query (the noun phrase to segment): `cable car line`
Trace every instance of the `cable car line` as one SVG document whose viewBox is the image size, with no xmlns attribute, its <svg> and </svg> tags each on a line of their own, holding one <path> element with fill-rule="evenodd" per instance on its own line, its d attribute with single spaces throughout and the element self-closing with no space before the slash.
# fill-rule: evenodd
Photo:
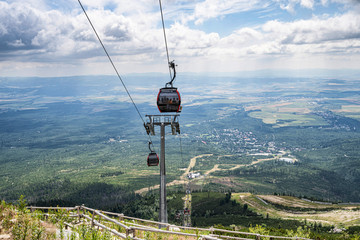
<svg viewBox="0 0 360 240">
<path fill-rule="evenodd" d="M 166 35 L 165 28 L 164 20 L 163 15 L 161 0 L 159 0 L 159 3 L 161 15 L 162 22 L 163 32 L 165 44 L 167 56 L 167 59 L 169 66 L 168 65 L 169 69 L 170 79 L 174 79 L 171 74 L 171 70 L 170 61 L 168 48 Z"/>
<path fill-rule="evenodd" d="M 165 84 L 165 88 L 160 89 L 157 99 L 157 105 L 159 109 L 160 112 L 181 112 L 182 108 L 180 105 L 181 103 L 181 98 L 179 93 L 176 88 L 173 87 L 173 81 L 175 80 L 176 76 L 176 71 L 175 67 L 178 65 L 175 65 L 174 60 L 170 62 L 169 53 L 166 35 L 164 20 L 162 7 L 161 0 L 159 0 L 159 4 L 161 16 L 163 31 L 167 57 L 170 77 L 170 82 L 169 82 Z M 181 158 L 182 163 L 183 161 L 183 157 L 182 144 L 180 132 L 179 133 L 180 148 Z M 171 68 L 173 71 L 173 76 L 171 73 Z M 172 100 L 168 101 L 172 96 Z M 162 95 L 166 95 L 163 98 Z M 168 106 L 171 105 L 173 106 Z"/>
<path fill-rule="evenodd" d="M 183 157 L 182 145 L 181 134 L 179 134 L 180 147 L 181 159 L 182 164 L 184 162 Z"/>
<path fill-rule="evenodd" d="M 97 37 L 97 38 L 101 45 L 109 60 L 118 77 L 122 84 L 131 101 L 144 125 L 145 125 L 145 123 L 144 119 L 141 114 L 138 108 L 130 94 L 130 93 L 127 88 L 116 67 L 113 62 L 102 41 L 95 28 L 87 13 L 80 0 L 78 0 L 79 3 L 84 13 L 94 32 Z M 148 135 L 149 139 L 149 144 L 150 142 L 153 146 L 152 142 L 151 137 L 152 136 Z"/>
</svg>

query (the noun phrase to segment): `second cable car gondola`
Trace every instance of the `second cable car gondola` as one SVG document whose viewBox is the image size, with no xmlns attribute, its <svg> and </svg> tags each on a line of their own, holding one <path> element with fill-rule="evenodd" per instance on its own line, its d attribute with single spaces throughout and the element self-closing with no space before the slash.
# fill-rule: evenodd
<svg viewBox="0 0 360 240">
<path fill-rule="evenodd" d="M 176 76 L 176 73 L 174 61 L 173 61 L 169 63 L 169 67 L 173 69 L 174 74 L 171 81 L 167 83 L 166 83 L 165 87 L 160 89 L 157 98 L 157 104 L 158 108 L 161 113 L 166 112 L 181 112 L 182 109 L 181 104 L 181 99 L 180 94 L 177 89 L 177 88 L 173 87 L 173 82 Z"/>
<path fill-rule="evenodd" d="M 159 164 L 159 160 L 158 155 L 154 152 L 150 152 L 152 153 L 149 153 L 147 160 L 147 165 L 150 166 L 158 166 Z"/>
<path fill-rule="evenodd" d="M 150 147 L 150 146 L 152 143 L 153 142 L 149 142 L 149 148 L 150 152 L 147 159 L 147 165 L 150 166 L 158 166 L 159 164 L 159 158 L 155 151 L 153 151 Z"/>
</svg>

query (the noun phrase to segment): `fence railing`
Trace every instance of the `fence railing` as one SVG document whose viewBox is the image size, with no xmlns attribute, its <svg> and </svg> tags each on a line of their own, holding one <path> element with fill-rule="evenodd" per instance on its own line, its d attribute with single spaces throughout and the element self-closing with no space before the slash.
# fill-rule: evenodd
<svg viewBox="0 0 360 240">
<path fill-rule="evenodd" d="M 68 216 L 80 219 L 86 219 L 91 226 L 95 226 L 107 230 L 115 236 L 125 239 L 143 240 L 143 239 L 136 237 L 137 232 L 151 232 L 172 235 L 176 235 L 190 237 L 194 239 L 211 240 L 233 239 L 236 240 L 254 240 L 269 239 L 274 240 L 278 239 L 307 240 L 313 240 L 307 238 L 297 237 L 272 236 L 246 232 L 235 231 L 213 228 L 200 228 L 179 226 L 171 224 L 125 216 L 124 214 L 104 211 L 94 209 L 81 205 L 83 206 L 67 207 L 42 207 L 32 206 L 28 207 L 31 212 L 35 210 L 61 210 L 69 212 L 74 211 Z M 120 232 L 100 222 L 113 223 L 125 232 Z M 180 229 L 185 230 L 193 231 L 196 233 L 189 233 L 181 232 Z M 125 222 L 124 219 L 136 221 L 139 223 Z M 244 238 L 240 237 L 230 236 L 232 235 L 238 235 L 247 236 Z M 153 226 L 138 224 L 142 222 Z M 68 223 L 64 224 L 70 227 L 75 227 Z M 198 232 L 202 232 L 207 233 L 202 235 Z M 117 220 L 108 216 L 112 216 L 117 218 Z M 98 215 L 99 221 L 95 219 Z M 160 226 L 165 229 L 159 229 Z M 91 216 L 87 214 L 91 212 Z M 45 213 L 43 214 L 47 215 L 49 214 Z M 253 237 L 251 238 L 246 238 L 247 237 Z"/>
</svg>

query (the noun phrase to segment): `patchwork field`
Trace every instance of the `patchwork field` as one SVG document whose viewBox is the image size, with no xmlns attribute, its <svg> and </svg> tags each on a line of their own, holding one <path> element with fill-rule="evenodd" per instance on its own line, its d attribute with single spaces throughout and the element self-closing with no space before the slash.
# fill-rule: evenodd
<svg viewBox="0 0 360 240">
<path fill-rule="evenodd" d="M 334 110 L 334 112 L 345 116 L 351 118 L 355 119 L 360 120 L 360 105 L 343 105 L 342 104 L 341 109 L 338 109 Z"/>
<path fill-rule="evenodd" d="M 317 103 L 311 99 L 300 99 L 295 102 L 291 101 L 287 102 L 283 101 L 272 103 L 259 105 L 249 106 L 244 109 L 247 111 L 252 111 L 249 115 L 254 118 L 261 119 L 264 123 L 268 124 L 272 124 L 276 128 L 282 127 L 297 126 L 318 126 L 327 125 L 326 121 L 325 121 L 320 117 L 312 113 L 314 109 L 318 107 Z"/>
</svg>

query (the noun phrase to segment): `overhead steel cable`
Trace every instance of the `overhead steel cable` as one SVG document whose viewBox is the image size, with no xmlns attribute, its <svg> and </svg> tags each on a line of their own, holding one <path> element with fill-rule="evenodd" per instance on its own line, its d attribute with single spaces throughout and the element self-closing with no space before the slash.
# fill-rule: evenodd
<svg viewBox="0 0 360 240">
<path fill-rule="evenodd" d="M 163 31 L 164 38 L 166 50 L 168 63 L 169 72 L 170 76 L 170 81 L 172 78 L 171 69 L 170 65 L 170 61 L 168 47 L 166 35 L 165 28 L 164 20 L 163 16 L 163 12 L 162 7 L 161 0 L 159 0 L 159 3 L 161 15 Z"/>
<path fill-rule="evenodd" d="M 159 0 L 160 14 L 161 12 L 162 25 L 164 38 L 166 50 L 167 57 L 168 63 L 169 72 L 170 76 L 170 81 L 172 87 L 172 82 L 174 81 L 176 74 L 174 61 L 172 62 L 170 62 L 168 46 L 167 41 L 165 27 L 163 13 L 162 7 L 161 0 Z M 183 161 L 183 154 L 182 147 L 181 136 L 179 132 L 180 147 L 181 159 L 182 163 Z M 172 76 L 171 72 L 171 68 L 173 68 L 174 74 L 174 76 Z"/>
<path fill-rule="evenodd" d="M 181 159 L 182 164 L 184 160 L 183 161 L 183 156 L 182 145 L 181 134 L 179 134 L 180 147 Z"/>
<path fill-rule="evenodd" d="M 90 19 L 86 11 L 80 1 L 81 0 L 78 0 L 79 3 L 90 24 L 99 41 L 111 64 L 121 82 L 129 97 L 133 104 L 143 123 L 145 123 L 145 122 L 139 110 L 129 92 L 117 69 L 114 64 L 103 43 L 97 32 Z"/>
<path fill-rule="evenodd" d="M 97 38 L 101 45 L 109 60 L 118 77 L 122 84 L 131 101 L 137 112 L 139 116 L 143 123 L 144 125 L 145 123 L 144 119 L 142 116 L 138 108 L 130 94 L 130 93 L 127 88 L 116 67 L 113 62 L 102 41 L 95 28 L 87 13 L 80 0 L 78 0 L 79 3 L 84 13 L 94 32 L 97 37 Z M 149 140 L 153 146 L 150 134 L 149 136 Z"/>
</svg>

